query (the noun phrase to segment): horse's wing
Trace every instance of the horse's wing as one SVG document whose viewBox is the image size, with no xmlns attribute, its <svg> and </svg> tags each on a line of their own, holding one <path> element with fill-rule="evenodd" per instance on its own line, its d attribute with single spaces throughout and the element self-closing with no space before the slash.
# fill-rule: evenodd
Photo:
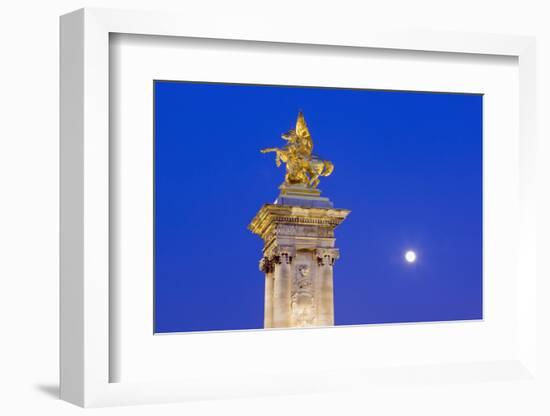
<svg viewBox="0 0 550 416">
<path fill-rule="evenodd" d="M 302 138 L 310 136 L 310 134 L 302 112 L 300 111 L 298 115 L 297 121 L 296 124 L 296 132 L 299 137 Z"/>
</svg>

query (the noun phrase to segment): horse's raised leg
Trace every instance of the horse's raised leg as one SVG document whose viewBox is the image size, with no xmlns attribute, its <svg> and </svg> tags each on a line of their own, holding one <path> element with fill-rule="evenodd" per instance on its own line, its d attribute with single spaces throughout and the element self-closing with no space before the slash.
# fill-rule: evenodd
<svg viewBox="0 0 550 416">
<path fill-rule="evenodd" d="M 315 188 L 317 187 L 320 182 L 318 175 L 316 175 L 312 177 L 310 181 L 310 187 Z"/>
</svg>

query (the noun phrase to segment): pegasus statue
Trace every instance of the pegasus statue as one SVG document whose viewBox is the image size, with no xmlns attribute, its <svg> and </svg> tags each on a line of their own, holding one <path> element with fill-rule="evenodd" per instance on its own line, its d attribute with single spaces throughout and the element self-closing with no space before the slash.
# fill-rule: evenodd
<svg viewBox="0 0 550 416">
<path fill-rule="evenodd" d="M 282 148 L 268 148 L 260 150 L 263 153 L 276 152 L 276 165 L 280 168 L 281 162 L 286 164 L 285 184 L 289 185 L 300 184 L 306 185 L 309 188 L 314 189 L 319 185 L 319 176 L 328 176 L 334 171 L 334 166 L 330 161 L 322 160 L 317 156 L 312 153 L 313 147 L 313 142 L 302 112 L 300 110 L 297 120 L 295 129 L 289 131 L 280 136 L 288 143 Z"/>
</svg>

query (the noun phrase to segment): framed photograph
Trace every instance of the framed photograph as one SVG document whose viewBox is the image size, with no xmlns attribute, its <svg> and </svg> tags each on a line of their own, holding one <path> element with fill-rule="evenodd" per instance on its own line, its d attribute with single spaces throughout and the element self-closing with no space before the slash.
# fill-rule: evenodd
<svg viewBox="0 0 550 416">
<path fill-rule="evenodd" d="M 86 8 L 61 17 L 61 398 L 83 407 L 353 389 L 376 389 L 426 383 L 536 382 L 536 233 L 534 173 L 535 51 L 533 38 L 502 35 L 362 32 L 329 34 L 314 24 L 286 29 L 244 23 L 237 35 L 229 21 L 206 27 L 189 16 Z"/>
</svg>

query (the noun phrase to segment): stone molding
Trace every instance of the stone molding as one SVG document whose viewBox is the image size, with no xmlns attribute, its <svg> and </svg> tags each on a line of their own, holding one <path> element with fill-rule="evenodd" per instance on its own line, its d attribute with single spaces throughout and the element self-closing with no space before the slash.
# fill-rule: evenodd
<svg viewBox="0 0 550 416">
<path fill-rule="evenodd" d="M 265 204 L 260 210 L 248 226 L 249 230 L 258 235 L 266 242 L 272 234 L 274 226 L 281 224 L 298 225 L 315 226 L 326 227 L 332 230 L 337 226 L 346 218 L 350 211 L 345 209 L 323 208 L 316 208 L 293 206 L 270 204 Z"/>
</svg>

